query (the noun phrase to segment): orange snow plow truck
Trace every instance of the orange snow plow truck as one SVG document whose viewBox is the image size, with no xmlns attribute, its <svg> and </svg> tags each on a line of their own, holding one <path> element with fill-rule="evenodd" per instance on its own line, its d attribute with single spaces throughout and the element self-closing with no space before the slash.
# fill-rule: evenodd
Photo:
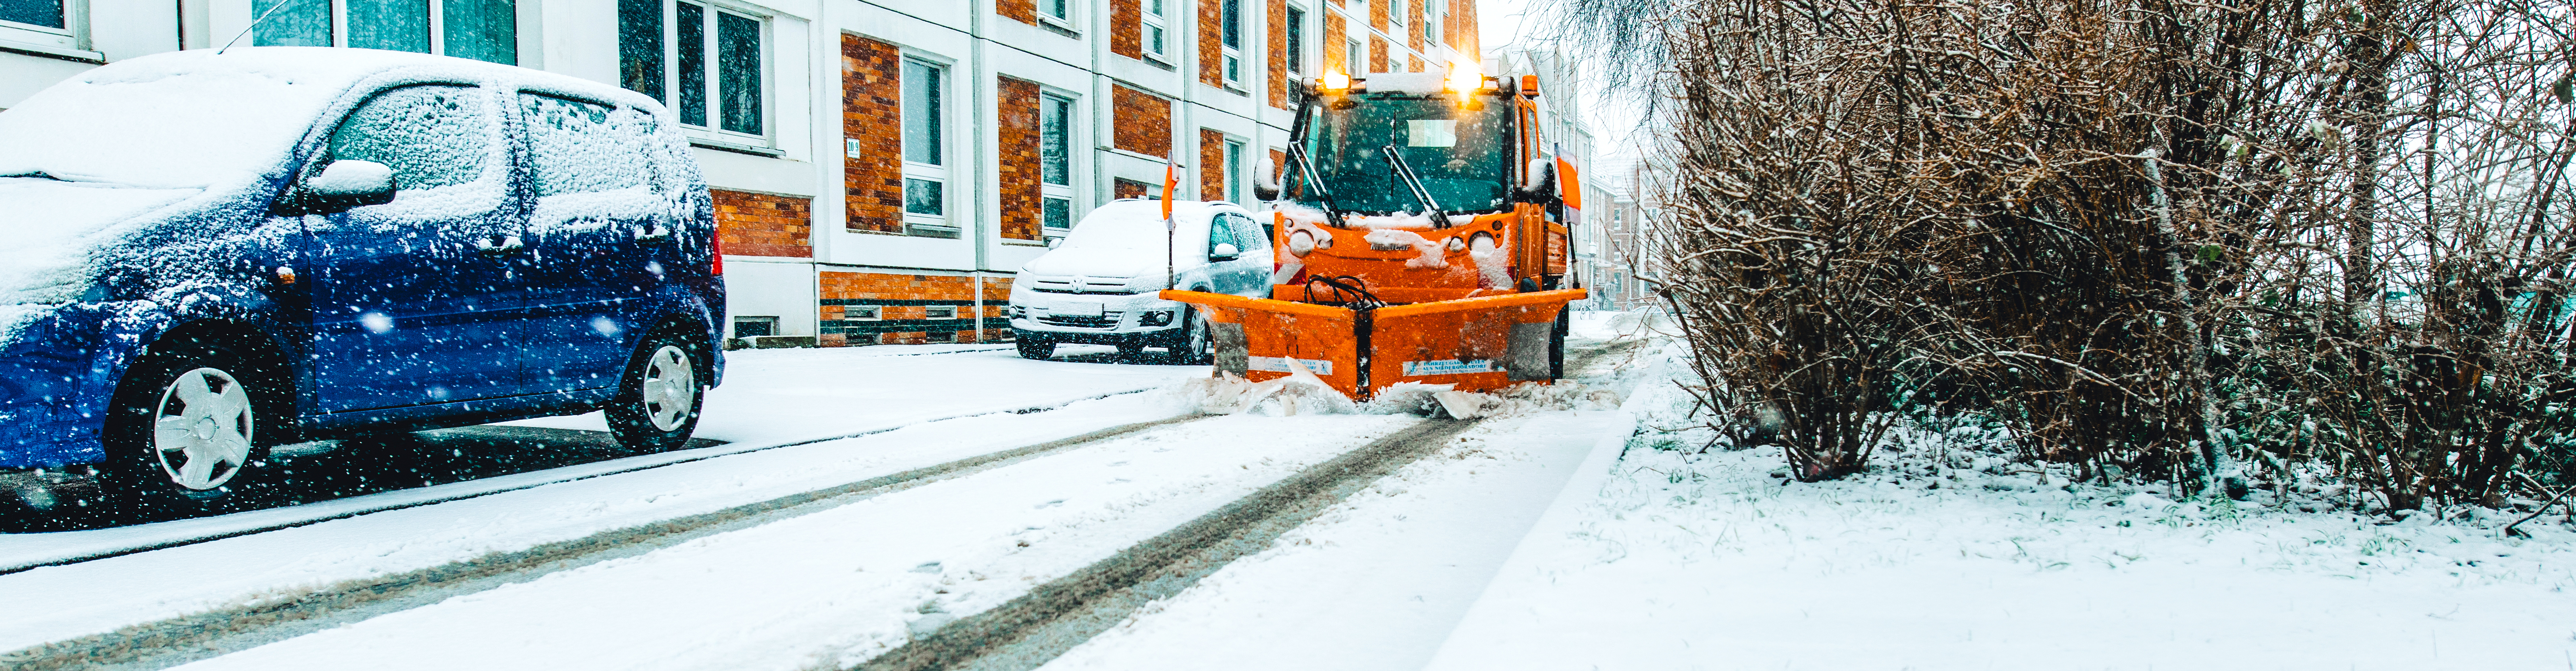
<svg viewBox="0 0 2576 671">
<path fill-rule="evenodd" d="M 1397 383 L 1450 384 L 1458 391 L 1491 391 L 1523 382 L 1547 382 L 1562 376 L 1568 302 L 1587 296 L 1567 274 L 1568 226 L 1580 212 L 1580 195 L 1571 164 L 1543 158 L 1537 126 L 1537 77 L 1486 77 L 1466 67 L 1451 73 L 1375 73 L 1362 80 L 1334 74 L 1295 89 L 1300 103 L 1280 179 L 1255 189 L 1266 202 L 1276 264 L 1269 299 L 1171 289 L 1160 295 L 1203 312 L 1217 369 L 1256 381 L 1284 377 L 1301 368 L 1352 398 L 1364 400 Z"/>
</svg>

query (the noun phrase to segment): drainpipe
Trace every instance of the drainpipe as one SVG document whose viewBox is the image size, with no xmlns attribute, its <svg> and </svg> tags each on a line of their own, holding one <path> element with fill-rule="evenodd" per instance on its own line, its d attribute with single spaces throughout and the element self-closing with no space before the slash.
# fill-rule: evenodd
<svg viewBox="0 0 2576 671">
<path fill-rule="evenodd" d="M 985 301 L 982 280 L 988 261 L 990 239 L 997 231 L 996 223 L 981 216 L 988 213 L 999 216 L 992 193 L 998 186 L 998 170 L 987 170 L 987 162 L 982 151 L 970 152 L 970 162 L 976 181 L 985 182 L 988 174 L 992 177 L 986 188 L 974 189 L 977 224 L 973 233 L 974 260 L 969 280 L 973 283 L 975 338 L 978 343 L 985 342 Z M 989 120 L 985 115 L 990 106 L 985 105 L 987 86 L 995 85 L 985 67 L 987 44 L 983 29 L 987 15 L 997 11 L 998 0 L 993 0 L 980 10 L 970 13 L 970 41 L 969 64 L 974 77 L 970 92 L 971 109 L 977 122 L 973 142 L 982 143 L 988 134 L 997 134 L 998 110 Z"/>
</svg>

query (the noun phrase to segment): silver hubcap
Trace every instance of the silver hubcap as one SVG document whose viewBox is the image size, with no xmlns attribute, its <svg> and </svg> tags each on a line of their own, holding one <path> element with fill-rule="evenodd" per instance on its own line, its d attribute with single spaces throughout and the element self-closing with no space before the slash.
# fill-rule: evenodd
<svg viewBox="0 0 2576 671">
<path fill-rule="evenodd" d="M 243 386 L 226 372 L 212 368 L 199 368 L 182 373 L 166 390 L 155 409 L 153 448 L 158 462 L 171 481 L 187 489 L 203 491 L 220 487 L 237 474 L 250 456 L 254 424 L 251 403 Z"/>
<path fill-rule="evenodd" d="M 648 361 L 645 367 L 641 394 L 645 412 L 657 429 L 666 432 L 679 429 L 695 406 L 696 399 L 693 367 L 684 352 L 680 347 L 666 345 L 657 350 Z"/>
</svg>

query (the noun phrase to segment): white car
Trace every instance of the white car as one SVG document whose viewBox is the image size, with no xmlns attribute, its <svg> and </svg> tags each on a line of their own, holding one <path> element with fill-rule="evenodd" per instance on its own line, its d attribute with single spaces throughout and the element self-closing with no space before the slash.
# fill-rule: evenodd
<svg viewBox="0 0 2576 671">
<path fill-rule="evenodd" d="M 1206 318 L 1185 304 L 1160 299 L 1156 293 L 1170 285 L 1187 290 L 1268 298 L 1274 264 L 1268 232 L 1251 211 L 1229 202 L 1175 201 L 1169 233 L 1158 200 L 1122 199 L 1097 208 L 1078 222 L 1060 245 L 1024 266 L 1013 284 L 1009 312 L 1020 355 L 1037 360 L 1051 357 L 1057 343 L 1108 344 L 1118 346 L 1123 359 L 1132 359 L 1149 347 L 1167 348 L 1180 363 L 1206 363 L 1213 354 Z M 1166 285 L 1167 267 L 1174 280 Z"/>
</svg>

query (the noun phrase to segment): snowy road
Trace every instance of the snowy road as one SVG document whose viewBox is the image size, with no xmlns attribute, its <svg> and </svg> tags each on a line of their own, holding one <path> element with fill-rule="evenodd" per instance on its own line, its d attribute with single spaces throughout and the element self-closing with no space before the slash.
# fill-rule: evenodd
<svg viewBox="0 0 2576 671">
<path fill-rule="evenodd" d="M 687 461 L 619 472 L 621 459 L 508 477 L 553 478 L 572 468 L 612 472 L 177 547 L 0 575 L 0 651 L 12 668 L 746 668 L 852 667 L 873 660 L 931 660 L 901 668 L 947 668 L 954 657 L 919 654 L 944 624 L 972 633 L 1059 585 L 1132 563 L 1168 596 L 1320 515 L 1343 512 L 1338 502 L 1424 454 L 1459 455 L 1449 436 L 1468 429 L 1474 445 L 1527 427 L 1426 421 L 1410 416 L 1194 417 L 1168 393 L 1121 394 L 1064 404 L 1068 392 L 1100 393 L 1204 374 L 1205 368 L 1024 361 L 986 351 L 937 356 L 850 355 L 828 351 L 758 352 L 739 358 L 722 402 L 711 398 L 707 435 L 735 443 L 632 460 L 705 452 Z M 931 384 L 983 375 L 976 394 L 900 393 L 899 384 L 835 384 L 834 376 L 888 376 Z M 1098 625 L 1003 665 L 1028 669 L 1129 615 L 1141 601 L 1091 611 Z M 596 418 L 557 418 L 510 430 L 577 429 Z M 1062 409 L 971 416 L 974 410 L 1042 405 L 1051 395 Z M 853 438 L 814 440 L 874 421 L 897 426 Z M 1270 526 L 1246 536 L 1238 509 L 1258 509 Z M 441 485 L 320 504 L 433 494 Z M 904 425 L 901 419 L 941 412 L 970 416 Z M 1134 560 L 1141 551 L 1166 546 L 1159 564 Z M 1170 539 L 1196 528 L 1194 546 Z M 727 411 L 755 418 L 717 421 Z M 1523 484 L 1544 489 L 1547 474 Z"/>
</svg>

